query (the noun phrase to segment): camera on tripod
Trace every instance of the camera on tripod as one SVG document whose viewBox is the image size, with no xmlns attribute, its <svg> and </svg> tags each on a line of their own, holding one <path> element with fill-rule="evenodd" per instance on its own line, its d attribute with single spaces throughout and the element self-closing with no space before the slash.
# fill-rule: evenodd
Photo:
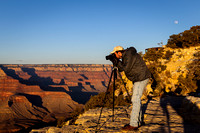
<svg viewBox="0 0 200 133">
<path fill-rule="evenodd" d="M 109 93 L 108 89 L 109 91 L 111 80 L 112 82 L 112 76 L 113 78 L 113 86 L 112 84 L 113 90 L 113 108 L 112 121 L 114 121 L 114 109 L 115 93 L 114 93 L 116 89 L 116 84 L 115 86 L 116 81 L 115 81 L 117 78 L 117 73 L 121 79 L 121 80 L 123 83 L 124 87 L 127 92 L 129 100 L 130 99 L 131 99 L 130 95 L 129 94 L 127 88 L 126 90 L 126 85 L 122 78 L 122 77 L 117 67 L 117 64 L 119 60 L 116 56 L 115 53 L 113 53 L 111 54 L 106 56 L 106 60 L 110 60 L 113 64 L 113 69 L 111 73 L 111 74 L 107 88 L 107 90 L 105 96 L 103 100 L 103 105 L 100 111 L 100 113 L 96 128 L 96 132 L 100 131 L 100 130 L 102 126 L 99 127 L 99 130 L 98 128 L 101 117 L 101 116 L 105 102 L 106 102 L 107 94 Z"/>
</svg>

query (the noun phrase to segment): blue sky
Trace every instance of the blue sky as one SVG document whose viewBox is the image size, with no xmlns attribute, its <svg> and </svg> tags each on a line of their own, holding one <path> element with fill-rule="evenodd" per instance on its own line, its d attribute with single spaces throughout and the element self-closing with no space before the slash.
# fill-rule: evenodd
<svg viewBox="0 0 200 133">
<path fill-rule="evenodd" d="M 199 10 L 200 0 L 0 0 L 0 64 L 109 64 L 110 61 L 105 60 L 105 56 L 109 54 L 113 49 L 114 46 L 120 45 L 125 48 L 133 46 L 139 51 L 143 51 L 147 48 L 152 47 L 157 47 L 160 42 L 166 43 L 170 36 L 188 30 L 193 26 L 200 25 L 200 8 Z"/>
</svg>

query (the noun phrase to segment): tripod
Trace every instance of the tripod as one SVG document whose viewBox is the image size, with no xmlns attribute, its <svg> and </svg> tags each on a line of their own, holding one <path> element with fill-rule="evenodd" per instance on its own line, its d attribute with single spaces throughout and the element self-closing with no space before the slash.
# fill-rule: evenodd
<svg viewBox="0 0 200 133">
<path fill-rule="evenodd" d="M 98 126 L 100 123 L 99 122 L 101 118 L 101 116 L 104 106 L 106 99 L 106 97 L 108 93 L 108 89 L 109 89 L 112 78 L 113 75 L 113 106 L 112 110 L 113 108 L 112 113 L 112 120 L 114 123 L 114 103 L 115 97 L 114 99 L 115 93 L 114 93 L 116 89 L 115 83 L 117 82 L 115 81 L 117 78 L 117 71 L 118 73 L 118 74 L 120 77 L 123 83 L 125 89 L 127 93 L 129 100 L 131 100 L 131 98 L 129 94 L 127 89 L 126 88 L 126 84 L 125 84 L 119 71 L 118 72 L 118 68 L 115 66 L 113 66 L 113 70 L 112 70 L 111 74 L 107 88 L 107 90 L 103 101 L 103 105 L 101 109 L 99 118 L 97 124 L 96 129 L 96 133 L 97 131 Z"/>
</svg>

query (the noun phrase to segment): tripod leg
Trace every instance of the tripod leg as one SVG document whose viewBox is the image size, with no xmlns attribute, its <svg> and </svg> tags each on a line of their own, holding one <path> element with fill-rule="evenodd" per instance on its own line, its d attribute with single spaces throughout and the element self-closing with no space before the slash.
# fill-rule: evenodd
<svg viewBox="0 0 200 133">
<path fill-rule="evenodd" d="M 112 78 L 112 76 L 114 72 L 114 70 L 112 70 L 111 74 L 107 88 L 105 96 L 104 95 L 103 105 L 101 109 L 99 118 L 97 123 L 96 130 L 97 132 L 97 130 L 101 116 L 105 102 L 107 94 L 108 94 L 108 89 L 109 89 Z"/>
<path fill-rule="evenodd" d="M 126 85 L 123 79 L 122 78 L 121 74 L 118 70 L 118 75 L 119 73 L 120 78 L 122 81 L 125 89 L 127 93 L 129 102 L 131 103 L 131 96 L 130 96 L 128 91 L 126 87 Z M 129 115 L 126 109 L 124 109 L 128 118 Z M 127 108 L 128 110 L 128 105 Z"/>
<path fill-rule="evenodd" d="M 131 96 L 130 96 L 128 91 L 126 87 L 126 85 L 123 79 L 122 78 L 122 77 L 119 71 L 118 72 L 118 73 L 123 83 L 125 89 L 127 93 L 128 97 L 131 103 Z"/>
<path fill-rule="evenodd" d="M 112 120 L 114 123 L 114 104 L 115 98 L 115 94 L 114 94 L 116 89 L 115 82 L 115 81 L 117 78 L 117 70 L 118 69 L 114 68 L 114 75 L 113 88 L 113 115 Z"/>
</svg>

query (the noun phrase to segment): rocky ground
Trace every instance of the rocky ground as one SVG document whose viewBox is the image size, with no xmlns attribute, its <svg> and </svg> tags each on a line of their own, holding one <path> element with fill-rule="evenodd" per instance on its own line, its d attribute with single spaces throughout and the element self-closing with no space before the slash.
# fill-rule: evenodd
<svg viewBox="0 0 200 133">
<path fill-rule="evenodd" d="M 183 132 L 188 133 L 200 133 L 199 112 L 200 106 L 199 97 L 197 101 L 195 98 L 187 97 L 166 97 L 159 99 L 155 99 L 143 101 L 143 106 L 142 108 L 144 112 L 144 119 L 145 125 L 141 126 L 137 131 L 130 131 L 130 133 L 133 132 L 139 133 L 143 132 L 166 133 L 179 133 Z M 110 132 L 122 132 L 121 129 L 124 125 L 129 123 L 129 115 L 132 107 L 131 106 L 127 107 L 115 107 L 114 112 L 114 122 L 112 115 L 112 109 L 103 108 L 102 117 L 101 115 L 100 123 L 97 129 L 97 121 L 98 121 L 101 108 L 95 109 L 91 109 L 78 117 L 75 125 L 69 125 L 68 121 L 62 128 L 52 127 L 47 127 L 40 129 L 33 129 L 30 133 L 70 133 L 74 132 L 79 133 Z"/>
</svg>

